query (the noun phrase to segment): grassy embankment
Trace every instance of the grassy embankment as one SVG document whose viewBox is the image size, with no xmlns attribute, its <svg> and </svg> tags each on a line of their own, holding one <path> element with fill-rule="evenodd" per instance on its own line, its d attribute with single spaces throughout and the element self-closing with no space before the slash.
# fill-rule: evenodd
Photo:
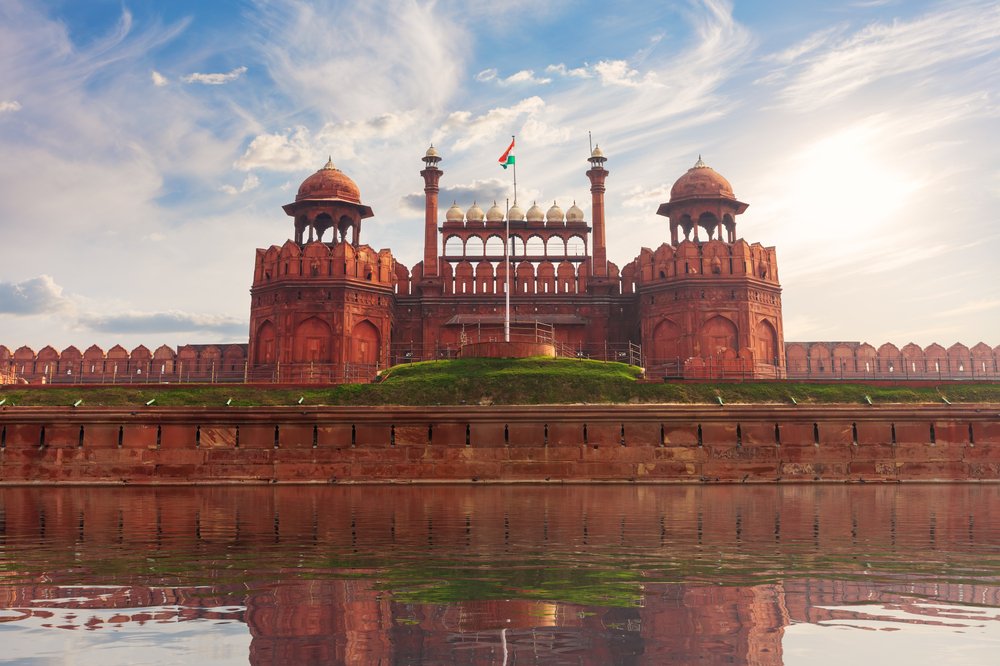
<svg viewBox="0 0 1000 666">
<path fill-rule="evenodd" d="M 27 406 L 70 405 L 81 399 L 84 406 L 137 406 L 155 398 L 155 406 L 221 406 L 231 399 L 232 406 L 296 405 L 301 397 L 305 405 L 401 405 L 631 403 L 715 404 L 720 395 L 726 404 L 754 403 L 803 404 L 860 404 L 869 396 L 875 404 L 900 403 L 942 403 L 942 396 L 954 403 L 971 402 L 1000 403 L 1000 384 L 970 382 L 939 387 L 881 387 L 841 382 L 825 384 L 782 382 L 685 383 L 637 383 L 638 369 L 624 364 L 585 360 L 534 358 L 517 360 L 473 359 L 417 363 L 392 367 L 378 384 L 279 388 L 266 385 L 191 385 L 179 384 L 147 386 L 69 387 L 60 386 L 38 387 L 12 386 L 0 387 L 0 399 L 6 398 L 6 404 Z"/>
</svg>

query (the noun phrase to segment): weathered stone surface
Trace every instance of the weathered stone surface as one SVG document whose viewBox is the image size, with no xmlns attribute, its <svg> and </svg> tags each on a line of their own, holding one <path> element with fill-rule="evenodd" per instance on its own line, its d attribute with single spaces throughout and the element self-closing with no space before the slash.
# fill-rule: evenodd
<svg viewBox="0 0 1000 666">
<path fill-rule="evenodd" d="M 810 412 L 763 406 L 729 408 L 707 407 L 449 407 L 430 413 L 401 408 L 374 408 L 364 415 L 340 407 L 303 412 L 292 407 L 211 413 L 203 410 L 161 409 L 136 414 L 121 410 L 54 408 L 0 411 L 5 446 L 0 449 L 0 482 L 83 483 L 285 482 L 528 481 L 706 482 L 1000 480 L 1000 431 L 992 407 L 859 407 L 853 410 L 812 408 Z M 697 444 L 700 425 L 703 445 Z"/>
</svg>

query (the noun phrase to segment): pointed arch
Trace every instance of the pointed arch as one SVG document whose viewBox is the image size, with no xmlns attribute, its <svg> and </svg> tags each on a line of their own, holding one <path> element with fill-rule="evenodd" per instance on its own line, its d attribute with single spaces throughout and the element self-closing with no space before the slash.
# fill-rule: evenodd
<svg viewBox="0 0 1000 666">
<path fill-rule="evenodd" d="M 298 324 L 294 333 L 292 349 L 293 356 L 292 361 L 299 363 L 329 363 L 331 359 L 331 329 L 328 323 L 317 317 L 309 317 Z"/>
<path fill-rule="evenodd" d="M 729 319 L 721 315 L 716 315 L 704 322 L 699 331 L 700 352 L 702 356 L 714 356 L 727 350 L 738 351 L 738 330 L 735 324 Z"/>
<path fill-rule="evenodd" d="M 350 344 L 350 360 L 351 364 L 370 365 L 378 365 L 380 356 L 381 335 L 377 327 L 370 320 L 366 319 L 357 323 L 352 330 Z"/>
<path fill-rule="evenodd" d="M 270 320 L 265 320 L 258 328 L 255 336 L 254 355 L 254 361 L 255 365 L 263 365 L 272 364 L 277 361 L 276 348 L 276 328 Z"/>
</svg>

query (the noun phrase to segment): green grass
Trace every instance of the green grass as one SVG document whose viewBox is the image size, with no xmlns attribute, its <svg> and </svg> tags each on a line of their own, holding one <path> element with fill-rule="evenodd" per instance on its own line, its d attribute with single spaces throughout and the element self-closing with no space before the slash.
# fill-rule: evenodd
<svg viewBox="0 0 1000 666">
<path fill-rule="evenodd" d="M 141 406 L 153 398 L 157 407 L 179 406 L 222 407 L 231 399 L 231 406 L 296 406 L 300 398 L 306 405 L 402 405 L 630 403 L 716 404 L 720 395 L 726 404 L 791 404 L 793 398 L 800 404 L 864 404 L 866 395 L 876 404 L 903 403 L 942 403 L 942 395 L 953 403 L 1000 403 L 1000 383 L 972 383 L 950 384 L 940 387 L 916 386 L 882 387 L 848 383 L 819 384 L 790 382 L 638 383 L 639 369 L 625 364 L 561 358 L 539 358 L 521 359 L 464 359 L 406 364 L 386 370 L 380 383 L 335 386 L 273 387 L 265 384 L 249 385 L 184 385 L 81 387 L 0 386 L 0 399 L 21 406 L 68 406 L 81 399 L 83 406 Z"/>
</svg>

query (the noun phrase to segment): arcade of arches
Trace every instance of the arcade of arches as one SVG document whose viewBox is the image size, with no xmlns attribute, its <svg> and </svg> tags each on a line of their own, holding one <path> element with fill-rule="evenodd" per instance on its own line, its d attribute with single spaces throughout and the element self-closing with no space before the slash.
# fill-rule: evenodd
<svg viewBox="0 0 1000 666">
<path fill-rule="evenodd" d="M 607 160 L 598 146 L 589 158 L 590 219 L 575 200 L 565 211 L 556 201 L 545 209 L 534 201 L 525 211 L 517 200 L 508 207 L 453 204 L 439 215 L 440 155 L 432 146 L 423 157 L 424 214 L 422 259 L 408 269 L 387 250 L 361 243 L 363 222 L 375 214 L 363 201 L 358 185 L 330 162 L 302 182 L 294 201 L 282 207 L 293 221 L 288 241 L 257 250 L 251 292 L 249 345 L 186 345 L 174 351 L 170 347 L 102 350 L 94 345 L 86 351 L 0 347 L 0 381 L 93 381 L 122 376 L 167 381 L 225 376 L 252 381 L 365 381 L 380 369 L 403 361 L 455 357 L 467 341 L 492 342 L 502 329 L 505 296 L 509 292 L 513 325 L 550 329 L 560 352 L 582 357 L 628 360 L 625 350 L 639 349 L 649 377 L 850 377 L 893 378 L 1000 377 L 1000 349 L 979 345 L 879 347 L 853 342 L 784 343 L 776 249 L 742 239 L 737 232 L 737 219 L 749 206 L 736 198 L 728 181 L 700 160 L 677 180 L 656 213 L 668 219 L 660 246 L 640 248 L 636 257 L 621 267 L 607 259 L 605 205 Z"/>
</svg>

